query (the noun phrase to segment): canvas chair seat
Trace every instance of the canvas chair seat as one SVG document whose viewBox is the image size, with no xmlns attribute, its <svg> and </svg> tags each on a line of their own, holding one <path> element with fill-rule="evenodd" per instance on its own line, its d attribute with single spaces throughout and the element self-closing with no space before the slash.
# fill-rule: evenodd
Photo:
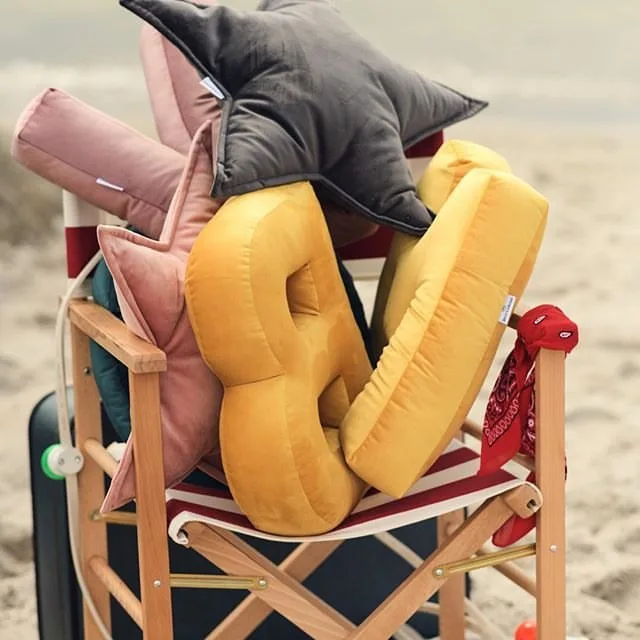
<svg viewBox="0 0 640 640">
<path fill-rule="evenodd" d="M 503 468 L 489 475 L 477 476 L 480 457 L 475 451 L 456 440 L 451 443 L 437 461 L 419 481 L 415 483 L 403 498 L 395 499 L 381 493 L 374 489 L 370 489 L 342 524 L 326 534 L 301 537 L 276 536 L 257 530 L 242 513 L 228 490 L 210 489 L 184 483 L 166 492 L 169 537 L 178 544 L 187 545 L 189 540 L 183 528 L 190 523 L 200 523 L 257 538 L 283 542 L 317 542 L 335 540 L 344 540 L 377 534 L 420 522 L 480 503 L 524 484 L 524 481 Z"/>
</svg>

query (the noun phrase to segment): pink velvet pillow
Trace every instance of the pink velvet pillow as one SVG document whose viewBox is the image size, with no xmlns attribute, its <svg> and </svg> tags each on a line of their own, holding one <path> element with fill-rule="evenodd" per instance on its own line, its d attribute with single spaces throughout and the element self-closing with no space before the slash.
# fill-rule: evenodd
<svg viewBox="0 0 640 640">
<path fill-rule="evenodd" d="M 12 145 L 12 153 L 16 160 L 32 171 L 94 205 L 127 221 L 149 236 L 157 238 L 162 228 L 167 211 L 184 167 L 184 155 L 139 133 L 130 127 L 59 90 L 47 89 L 37 96 L 24 110 L 17 125 Z"/>
<path fill-rule="evenodd" d="M 221 111 L 219 103 L 212 93 L 201 84 L 201 79 L 195 68 L 175 46 L 150 25 L 145 24 L 142 29 L 140 43 L 140 54 L 157 131 L 160 141 L 178 151 L 186 155 L 195 132 L 205 121 L 211 120 L 216 131 L 220 125 Z M 199 4 L 204 5 L 214 4 L 213 0 L 200 0 Z"/>
<path fill-rule="evenodd" d="M 213 178 L 210 145 L 212 138 L 212 126 L 208 121 L 198 130 L 192 144 L 187 163 L 158 241 L 151 240 L 122 228 L 102 226 L 98 228 L 98 238 L 107 264 L 113 276 L 124 321 L 133 332 L 156 345 L 167 354 L 167 371 L 160 374 L 161 425 L 163 437 L 165 486 L 170 487 L 183 479 L 194 469 L 201 459 L 217 447 L 219 410 L 222 393 L 221 385 L 208 368 L 200 355 L 187 313 L 183 291 L 187 259 L 197 235 L 219 208 L 220 202 L 210 198 L 209 194 Z M 132 463 L 133 445 L 130 437 L 102 507 L 104 512 L 118 508 L 132 499 L 135 493 L 134 467 Z"/>
</svg>

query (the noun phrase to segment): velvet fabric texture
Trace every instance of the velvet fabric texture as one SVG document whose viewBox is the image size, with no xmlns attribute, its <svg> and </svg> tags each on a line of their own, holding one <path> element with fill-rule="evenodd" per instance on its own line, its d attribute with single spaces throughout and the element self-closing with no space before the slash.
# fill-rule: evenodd
<svg viewBox="0 0 640 640">
<path fill-rule="evenodd" d="M 163 226 L 167 211 L 184 167 L 184 155 L 141 134 L 133 129 L 60 90 L 47 89 L 34 98 L 24 111 L 16 127 L 12 148 L 13 157 L 30 170 L 97 207 L 131 223 L 147 235 L 157 238 Z"/>
<path fill-rule="evenodd" d="M 347 467 L 340 447 L 339 426 L 351 402 L 362 389 L 371 372 L 365 348 L 340 279 L 335 256 L 320 206 L 308 182 L 261 190 L 230 199 L 199 235 L 189 258 L 185 290 L 189 315 L 201 353 L 224 387 L 220 424 L 220 442 L 225 475 L 235 500 L 257 529 L 280 535 L 309 535 L 333 529 L 350 513 L 364 491 L 364 484 Z"/>
<path fill-rule="evenodd" d="M 367 385 L 351 406 L 341 426 L 341 438 L 347 462 L 357 475 L 384 493 L 397 497 L 404 495 L 412 485 L 435 461 L 460 428 L 478 393 L 490 367 L 506 325 L 500 321 L 501 311 L 509 295 L 520 298 L 532 272 L 546 224 L 548 203 L 540 194 L 512 174 L 492 169 L 473 168 L 459 182 L 442 206 L 430 231 L 417 241 L 407 238 L 397 247 L 403 255 L 398 257 L 387 304 L 388 314 L 386 329 L 390 338 Z M 424 179 L 427 184 L 433 171 L 436 184 L 439 165 L 435 157 Z"/>
<path fill-rule="evenodd" d="M 212 193 L 215 197 L 225 197 L 303 180 L 311 180 L 320 199 L 330 198 L 345 208 L 360 213 L 376 224 L 384 224 L 411 234 L 422 235 L 433 219 L 426 206 L 418 199 L 403 151 L 430 135 L 477 113 L 487 105 L 406 69 L 387 58 L 346 24 L 331 2 L 324 0 L 264 0 L 257 11 L 243 12 L 223 6 L 206 6 L 181 0 L 121 0 L 121 4 L 149 23 L 180 49 L 205 78 L 222 103 L 222 128 L 217 155 L 217 171 Z"/>
<path fill-rule="evenodd" d="M 399 325 L 415 294 L 417 269 L 408 267 L 404 263 L 412 258 L 418 239 L 398 232 L 393 238 L 378 285 L 372 318 L 372 351 L 376 360 Z M 462 178 L 474 168 L 492 169 L 509 173 L 511 169 L 505 158 L 491 149 L 472 142 L 454 139 L 445 142 L 435 154 L 426 170 L 418 181 L 418 193 L 430 209 L 437 213 L 442 207 Z"/>
<path fill-rule="evenodd" d="M 207 145 L 211 140 L 212 131 L 211 122 L 206 122 L 195 136 L 187 163 L 158 242 L 118 227 L 98 227 L 98 237 L 106 262 L 114 278 L 118 300 L 124 321 L 134 333 L 158 346 L 166 353 L 167 370 L 160 374 L 160 411 L 164 459 L 165 485 L 169 487 L 185 478 L 203 458 L 218 446 L 218 421 L 222 390 L 218 381 L 209 370 L 200 356 L 186 310 L 183 289 L 187 260 L 195 239 L 221 205 L 209 197 L 211 174 L 211 157 Z M 130 438 L 102 507 L 104 512 L 118 508 L 133 498 L 135 491 L 132 442 Z"/>
</svg>

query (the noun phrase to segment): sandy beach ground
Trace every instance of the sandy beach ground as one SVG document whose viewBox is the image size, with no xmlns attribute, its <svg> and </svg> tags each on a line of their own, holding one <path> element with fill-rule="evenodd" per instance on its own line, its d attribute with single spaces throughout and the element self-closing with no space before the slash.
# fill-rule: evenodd
<svg viewBox="0 0 640 640">
<path fill-rule="evenodd" d="M 496 102 L 491 112 L 450 130 L 449 137 L 467 138 L 496 149 L 510 161 L 514 172 L 540 190 L 551 202 L 549 226 L 525 304 L 554 303 L 563 308 L 580 326 L 581 344 L 567 361 L 568 525 L 568 588 L 569 632 L 594 640 L 640 638 L 640 433 L 636 425 L 640 376 L 640 348 L 638 290 L 640 227 L 637 200 L 640 165 L 640 129 L 637 117 L 640 95 L 630 78 L 637 77 L 637 56 L 628 55 L 627 74 L 565 76 L 549 72 L 557 61 L 550 55 L 540 57 L 548 67 L 546 75 L 536 76 L 533 69 L 517 83 L 506 61 L 504 75 L 489 75 L 486 70 L 499 64 L 499 52 L 488 56 L 489 43 L 477 40 L 478 59 L 467 55 L 468 67 L 435 63 L 440 78 Z M 40 215 L 52 219 L 52 227 L 36 241 L 27 235 L 17 247 L 8 243 L 12 231 L 0 238 L 0 474 L 0 640 L 32 640 L 38 637 L 31 544 L 31 511 L 27 447 L 27 421 L 33 405 L 54 387 L 54 327 L 57 299 L 66 286 L 59 200 L 51 191 L 39 199 Z M 21 61 L 0 65 L 0 127 L 9 128 L 28 99 L 46 85 L 61 86 L 89 102 L 150 132 L 139 69 L 134 64 L 121 71 L 107 69 L 80 78 L 73 68 Z M 534 612 L 532 600 L 493 571 L 474 573 L 474 601 L 508 633 Z M 2 199 L 14 175 L 0 170 L 0 216 L 23 216 L 28 227 L 30 187 L 11 203 Z M 615 0 L 609 5 L 628 12 L 617 17 L 609 10 L 601 17 L 588 15 L 596 30 L 625 24 L 639 12 L 631 3 Z M 485 388 L 473 410 L 473 418 L 481 419 L 488 392 Z M 500 351 L 502 357 L 511 347 L 513 338 L 509 333 Z M 0 26 L 0 64 L 7 39 Z M 573 47 L 585 49 L 586 30 Z M 545 32 L 549 46 L 555 36 L 553 25 Z M 622 31 L 610 36 L 610 43 L 624 40 Z M 497 362 L 488 381 L 490 387 L 499 366 Z M 612 44 L 606 51 L 623 59 Z M 559 4 L 541 2 L 550 12 Z M 469 36 L 463 24 L 460 42 Z M 343 3 L 353 13 L 356 2 Z M 533 118 L 532 101 L 539 105 Z M 374 10 L 366 19 L 375 22 Z M 34 192 L 43 185 L 31 183 Z"/>
</svg>

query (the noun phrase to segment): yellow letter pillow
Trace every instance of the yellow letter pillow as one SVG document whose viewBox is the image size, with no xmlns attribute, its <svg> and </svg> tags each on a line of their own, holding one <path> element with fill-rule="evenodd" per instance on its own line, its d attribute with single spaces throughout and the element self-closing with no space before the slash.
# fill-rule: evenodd
<svg viewBox="0 0 640 640">
<path fill-rule="evenodd" d="M 545 199 L 524 182 L 506 172 L 474 168 L 460 182 L 440 210 L 431 228 L 415 245 L 409 256 L 398 265 L 392 288 L 398 279 L 415 283 L 410 304 L 390 298 L 388 304 L 402 304 L 400 319 L 370 381 L 351 407 L 342 425 L 341 437 L 348 464 L 361 478 L 387 494 L 400 497 L 426 471 L 455 435 L 481 387 L 505 327 L 498 319 L 508 294 L 520 298 L 530 276 L 545 227 L 548 205 Z"/>
<path fill-rule="evenodd" d="M 493 150 L 485 146 L 468 141 L 455 139 L 447 141 L 441 146 L 418 182 L 417 189 L 419 197 L 433 212 L 438 213 L 459 182 L 474 168 L 484 168 L 511 173 L 510 166 L 505 158 Z"/>
<path fill-rule="evenodd" d="M 280 535 L 316 534 L 334 528 L 348 515 L 361 496 L 365 485 L 346 465 L 339 441 L 339 426 L 350 405 L 371 374 L 365 349 L 343 288 L 322 210 L 309 183 L 299 183 L 253 192 L 230 199 L 202 231 L 191 252 L 186 278 L 186 300 L 201 354 L 225 386 L 219 427 L 223 466 L 234 498 L 257 529 Z"/>
<path fill-rule="evenodd" d="M 409 259 L 419 238 L 398 232 L 394 234 L 389 254 L 385 262 L 378 286 L 371 325 L 374 347 L 378 357 L 397 327 L 414 295 L 417 284 L 418 269 L 399 267 L 400 263 Z M 475 143 L 461 140 L 448 140 L 440 147 L 423 173 L 417 187 L 419 196 L 432 212 L 437 213 L 464 176 L 473 168 L 485 168 L 511 172 L 509 165 L 501 155 L 486 147 Z M 390 296 L 393 301 L 389 304 Z"/>
</svg>

